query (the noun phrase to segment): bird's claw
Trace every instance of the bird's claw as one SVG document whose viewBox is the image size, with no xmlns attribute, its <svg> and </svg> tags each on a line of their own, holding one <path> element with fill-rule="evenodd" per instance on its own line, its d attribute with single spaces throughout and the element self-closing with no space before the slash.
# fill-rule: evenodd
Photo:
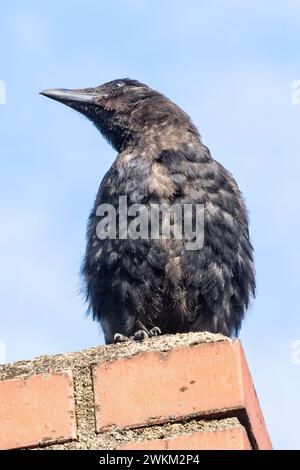
<svg viewBox="0 0 300 470">
<path fill-rule="evenodd" d="M 135 332 L 132 338 L 135 341 L 142 341 L 149 338 L 149 337 L 148 333 L 144 330 L 140 330 L 136 332 Z"/>
<path fill-rule="evenodd" d="M 152 337 L 155 337 L 161 334 L 161 331 L 159 327 L 153 327 L 150 331 L 140 330 L 135 333 L 131 339 L 132 339 L 135 341 L 142 341 L 148 339 Z"/>
<path fill-rule="evenodd" d="M 151 337 L 155 337 L 161 335 L 161 331 L 159 327 L 154 327 L 149 331 L 149 335 L 150 339 Z"/>
<path fill-rule="evenodd" d="M 139 330 L 132 335 L 134 336 L 128 337 L 120 333 L 116 333 L 114 336 L 114 343 L 121 343 L 126 342 L 131 340 L 136 341 L 143 341 L 149 338 L 154 337 L 161 335 L 161 331 L 159 327 L 154 327 L 148 332 L 144 330 Z"/>
<path fill-rule="evenodd" d="M 129 341 L 130 338 L 126 337 L 126 336 L 119 333 L 116 333 L 114 336 L 114 343 L 120 343 L 124 342 Z"/>
</svg>

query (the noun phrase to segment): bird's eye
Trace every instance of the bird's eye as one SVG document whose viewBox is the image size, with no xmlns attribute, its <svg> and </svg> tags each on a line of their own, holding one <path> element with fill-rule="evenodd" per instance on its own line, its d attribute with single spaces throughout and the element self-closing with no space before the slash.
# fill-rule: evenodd
<svg viewBox="0 0 300 470">
<path fill-rule="evenodd" d="M 115 89 L 117 89 L 122 87 L 126 84 L 122 81 L 118 81 L 114 83 L 112 87 Z"/>
</svg>

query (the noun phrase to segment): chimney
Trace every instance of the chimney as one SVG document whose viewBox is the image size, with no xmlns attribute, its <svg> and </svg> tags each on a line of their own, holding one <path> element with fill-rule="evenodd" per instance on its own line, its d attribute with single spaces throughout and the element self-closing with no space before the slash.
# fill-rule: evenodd
<svg viewBox="0 0 300 470">
<path fill-rule="evenodd" d="M 238 340 L 230 340 L 220 334 L 198 333 L 166 335 L 139 343 L 131 342 L 89 349 L 84 351 L 53 356 L 45 356 L 29 361 L 22 361 L 0 366 L 0 449 L 40 448 L 53 449 L 187 450 L 218 449 L 248 450 L 272 448 L 241 344 Z"/>
</svg>

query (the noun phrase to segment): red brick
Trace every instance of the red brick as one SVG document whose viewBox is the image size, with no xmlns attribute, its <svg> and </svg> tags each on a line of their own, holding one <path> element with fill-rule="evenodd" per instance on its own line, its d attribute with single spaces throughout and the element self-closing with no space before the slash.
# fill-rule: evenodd
<svg viewBox="0 0 300 470">
<path fill-rule="evenodd" d="M 76 438 L 76 428 L 73 377 L 71 371 L 65 371 L 60 373 L 44 374 L 0 381 L 0 449 L 12 449 L 64 441 Z"/>
<path fill-rule="evenodd" d="M 184 434 L 167 439 L 162 439 L 132 442 L 119 447 L 119 450 L 252 450 L 246 431 L 241 425 L 240 427 L 239 427 L 214 431 L 200 431 L 189 434 Z"/>
<path fill-rule="evenodd" d="M 93 376 L 96 411 L 96 428 L 98 432 L 112 425 L 123 427 L 135 427 L 174 420 L 178 420 L 188 416 L 214 415 L 218 413 L 230 412 L 233 416 L 242 412 L 249 419 L 250 427 L 246 430 L 254 435 L 259 448 L 270 449 L 271 445 L 241 345 L 238 341 L 228 340 L 214 343 L 207 343 L 172 350 L 168 352 L 148 352 L 110 362 L 101 363 L 93 367 Z"/>
</svg>

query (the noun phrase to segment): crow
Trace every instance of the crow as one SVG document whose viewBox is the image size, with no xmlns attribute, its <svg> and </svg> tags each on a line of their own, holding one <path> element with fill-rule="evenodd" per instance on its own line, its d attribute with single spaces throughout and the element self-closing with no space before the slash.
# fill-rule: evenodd
<svg viewBox="0 0 300 470">
<path fill-rule="evenodd" d="M 249 237 L 248 216 L 241 192 L 231 174 L 213 158 L 189 116 L 179 107 L 163 95 L 137 80 L 117 79 L 94 88 L 68 90 L 64 89 L 44 90 L 41 94 L 58 101 L 81 113 L 90 120 L 118 153 L 114 162 L 102 180 L 88 222 L 86 252 L 82 267 L 86 296 L 93 319 L 100 322 L 107 344 L 132 338 L 138 341 L 159 334 L 172 334 L 184 332 L 201 331 L 237 336 L 251 297 L 255 295 L 255 272 L 253 260 L 253 250 Z M 120 228 L 121 217 L 120 200 L 125 201 L 128 207 L 140 208 L 135 215 L 149 211 L 144 227 L 150 228 L 149 209 L 158 208 L 159 229 L 155 236 L 137 236 L 142 225 L 141 217 L 138 224 L 129 209 L 127 215 L 127 232 Z M 179 219 L 177 208 L 183 211 L 187 206 L 192 207 L 187 218 L 191 235 L 175 236 L 175 229 L 184 225 Z M 199 226 L 195 222 L 198 208 L 202 208 L 202 222 Z M 129 223 L 136 222 L 135 237 L 128 232 Z M 169 236 L 164 236 L 163 226 L 168 220 L 170 227 Z M 197 249 L 192 243 L 200 233 Z M 161 206 L 176 209 L 162 212 Z M 115 214 L 109 212 L 111 207 L 115 210 Z"/>
</svg>

